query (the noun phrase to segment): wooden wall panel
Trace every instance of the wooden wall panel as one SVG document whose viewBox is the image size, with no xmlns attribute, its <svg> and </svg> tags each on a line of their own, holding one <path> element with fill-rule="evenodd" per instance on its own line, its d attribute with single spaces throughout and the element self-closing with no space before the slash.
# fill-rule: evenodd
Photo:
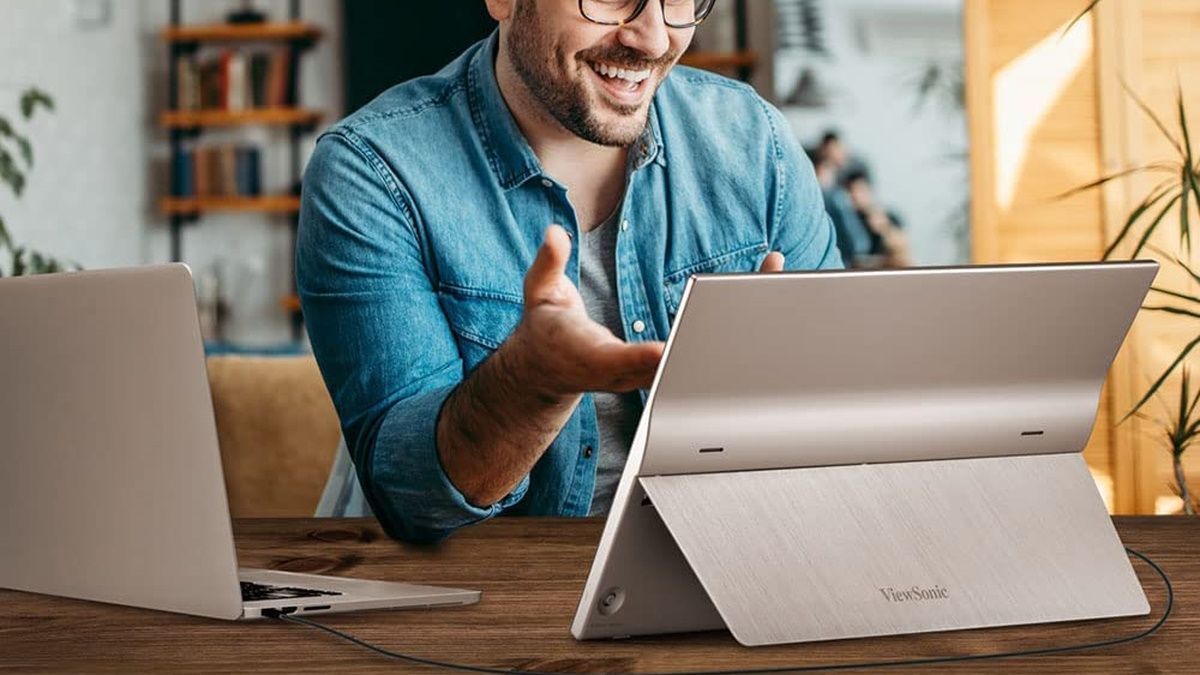
<svg viewBox="0 0 1200 675">
<path fill-rule="evenodd" d="M 966 0 L 966 41 L 973 200 L 972 233 L 976 262 L 1003 262 L 1096 259 L 1120 229 L 1125 217 L 1160 178 L 1140 177 L 1111 184 L 1104 189 L 1057 202 L 1052 196 L 1106 174 L 1170 157 L 1174 150 L 1128 96 L 1126 86 L 1139 94 L 1174 131 L 1178 126 L 1175 94 L 1182 84 L 1196 144 L 1200 144 L 1200 10 L 1197 0 L 1102 0 L 1084 23 L 1090 35 L 1087 58 L 1077 63 L 1026 135 L 1029 143 L 1012 186 L 1004 186 L 998 158 L 1015 138 L 997 123 L 1038 96 L 1037 74 L 1008 101 L 998 94 L 1006 71 L 1038 51 L 1048 53 L 1046 76 L 1074 57 L 1061 28 L 1087 4 L 1081 0 L 1014 1 L 1010 0 Z M 1111 484 L 1110 507 L 1120 513 L 1154 513 L 1172 493 L 1172 467 L 1161 440 L 1164 430 L 1151 419 L 1133 419 L 1116 426 L 1182 346 L 1200 331 L 1200 321 L 1143 311 L 1109 376 L 1094 433 L 1084 454 L 1100 485 Z M 1179 253 L 1177 213 L 1170 213 L 1163 232 L 1151 241 L 1172 254 Z M 1177 269 L 1165 268 L 1156 284 L 1200 294 L 1200 287 Z M 1149 417 L 1161 417 L 1174 400 L 1168 394 L 1145 409 Z M 1200 481 L 1200 451 L 1186 463 L 1195 483 Z M 1193 222 L 1200 225 L 1200 212 L 1193 203 Z M 1190 360 L 1200 376 L 1200 356 Z"/>
<path fill-rule="evenodd" d="M 1121 3 L 1125 12 L 1139 15 L 1130 23 L 1136 35 L 1126 37 L 1125 48 L 1134 62 L 1124 78 L 1175 135 L 1179 136 L 1177 97 L 1181 86 L 1194 146 L 1200 148 L 1200 75 L 1200 2 L 1193 0 L 1152 0 L 1146 1 L 1114 0 Z M 1142 369 L 1139 395 L 1158 373 L 1173 361 L 1180 349 L 1200 332 L 1200 321 L 1156 314 L 1142 318 Z M 1173 507 L 1170 498 L 1174 493 L 1174 477 L 1169 455 L 1165 450 L 1160 425 L 1147 424 L 1136 449 L 1139 456 L 1138 509 L 1144 512 Z M 1147 118 L 1139 112 L 1135 116 L 1138 133 L 1131 134 L 1126 154 L 1131 165 L 1170 159 L 1177 155 L 1170 144 Z M 1153 240 L 1166 251 L 1194 261 L 1200 258 L 1182 249 L 1177 238 L 1179 211 L 1175 208 L 1160 228 L 1170 226 Z M 1192 293 L 1200 292 L 1200 288 L 1179 269 L 1167 266 L 1159 277 L 1157 284 Z M 1200 482 L 1200 448 L 1193 448 L 1185 464 L 1193 488 Z M 1142 180 L 1137 183 L 1141 191 L 1131 196 L 1138 201 L 1156 181 Z M 1177 383 L 1171 382 L 1164 402 L 1174 404 L 1177 400 Z M 1200 375 L 1200 356 L 1188 359 L 1194 374 Z M 1200 211 L 1193 202 L 1190 209 L 1192 223 L 1200 223 Z M 1156 417 L 1165 414 L 1159 406 L 1151 406 L 1150 410 Z"/>
<path fill-rule="evenodd" d="M 972 260 L 978 263 L 1098 260 L 1103 250 L 1103 197 L 1098 191 L 1058 200 L 1060 194 L 1101 175 L 1095 67 L 1089 21 L 1070 40 L 1062 35 L 1064 27 L 1081 9 L 1079 0 L 1047 0 L 1040 2 L 1001 0 L 967 0 L 964 7 L 967 65 L 967 92 L 972 174 Z M 1113 506 L 1112 397 L 1107 388 L 1102 395 L 1097 423 L 1084 455 L 1108 503 Z M 1054 64 L 1071 63 L 1062 73 L 1060 86 L 1039 100 L 1040 114 L 1019 134 L 1004 122 L 1013 111 L 1028 106 L 1041 90 L 1038 80 L 1045 71 L 1033 67 L 1028 84 L 1020 81 L 1004 90 L 1000 80 L 1012 77 L 1023 59 L 1044 59 Z M 998 153 L 1012 150 L 1010 143 L 1026 142 L 1011 188 L 1006 189 Z"/>
</svg>

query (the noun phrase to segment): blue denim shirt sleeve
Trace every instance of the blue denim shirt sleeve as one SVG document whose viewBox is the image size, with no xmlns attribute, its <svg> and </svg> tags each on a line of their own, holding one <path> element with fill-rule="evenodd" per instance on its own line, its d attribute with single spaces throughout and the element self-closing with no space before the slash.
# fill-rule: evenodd
<svg viewBox="0 0 1200 675">
<path fill-rule="evenodd" d="M 825 208 L 825 200 L 811 163 L 802 149 L 796 136 L 779 110 L 764 102 L 773 140 L 776 171 L 771 223 L 773 230 L 768 233 L 773 249 L 782 252 L 785 257 L 785 268 L 789 270 L 838 269 L 845 267 L 837 245 L 837 235 L 831 219 Z"/>
<path fill-rule="evenodd" d="M 443 539 L 459 527 L 491 517 L 520 500 L 528 487 L 528 476 L 501 502 L 482 508 L 469 503 L 444 472 L 437 452 L 435 430 L 442 405 L 463 377 L 463 363 L 429 273 L 409 201 L 399 181 L 367 143 L 347 128 L 322 136 L 305 172 L 297 247 L 297 285 L 313 350 L 339 415 L 347 443 L 368 503 L 390 536 L 407 541 L 431 542 Z"/>
</svg>

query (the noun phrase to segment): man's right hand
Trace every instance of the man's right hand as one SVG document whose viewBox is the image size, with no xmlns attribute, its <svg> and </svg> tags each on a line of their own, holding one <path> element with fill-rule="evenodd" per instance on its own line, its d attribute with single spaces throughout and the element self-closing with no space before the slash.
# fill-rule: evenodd
<svg viewBox="0 0 1200 675">
<path fill-rule="evenodd" d="M 552 224 L 546 231 L 544 241 L 524 279 L 524 312 L 521 322 L 510 338 L 512 355 L 529 386 L 541 395 L 553 398 L 578 395 L 590 391 L 621 392 L 650 387 L 664 348 L 663 342 L 627 343 L 589 317 L 578 289 L 564 274 L 571 250 L 570 238 L 562 227 Z"/>
<path fill-rule="evenodd" d="M 570 238 L 560 226 L 550 226 L 524 281 L 524 310 L 522 319 L 510 337 L 451 393 L 442 409 L 437 426 L 437 447 L 445 473 L 473 505 L 492 505 L 511 492 L 529 472 L 568 421 L 584 392 L 602 391 L 619 392 L 650 387 L 665 346 L 660 342 L 627 343 L 589 317 L 579 291 L 564 273 L 571 250 Z M 784 257 L 774 251 L 761 262 L 760 272 L 777 272 L 783 269 Z"/>
</svg>

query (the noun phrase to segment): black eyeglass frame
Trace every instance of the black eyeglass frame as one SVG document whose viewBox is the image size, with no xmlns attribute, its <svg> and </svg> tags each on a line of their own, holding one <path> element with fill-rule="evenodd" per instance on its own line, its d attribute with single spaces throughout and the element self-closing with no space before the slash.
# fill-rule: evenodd
<svg viewBox="0 0 1200 675">
<path fill-rule="evenodd" d="M 619 26 L 635 21 L 645 9 L 650 0 L 639 0 L 631 15 L 622 21 L 600 21 L 589 16 L 583 7 L 586 0 L 578 0 L 579 13 L 588 21 L 599 25 L 614 26 Z M 711 13 L 716 4 L 716 0 L 710 0 L 707 9 L 693 21 L 685 24 L 673 24 L 666 20 L 666 10 L 665 6 L 666 0 L 659 0 L 663 7 L 664 24 L 670 28 L 681 29 L 695 27 L 702 23 Z M 701 3 L 707 0 L 696 0 Z"/>
</svg>

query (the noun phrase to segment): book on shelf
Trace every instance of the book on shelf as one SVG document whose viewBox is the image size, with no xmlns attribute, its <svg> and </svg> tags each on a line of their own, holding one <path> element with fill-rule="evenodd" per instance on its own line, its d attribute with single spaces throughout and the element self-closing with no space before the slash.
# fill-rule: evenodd
<svg viewBox="0 0 1200 675">
<path fill-rule="evenodd" d="M 191 148 L 184 147 L 174 157 L 171 176 L 171 195 L 186 197 L 194 196 L 196 183 L 195 176 L 195 171 L 196 162 Z"/>
<path fill-rule="evenodd" d="M 256 83 L 266 83 L 272 60 L 269 54 L 261 52 L 255 52 L 250 55 L 249 64 L 249 76 L 251 80 L 250 105 L 255 108 L 262 108 L 267 106 L 266 86 Z"/>
<path fill-rule="evenodd" d="M 231 145 L 222 145 L 216 149 L 219 159 L 219 168 L 215 179 L 220 188 L 220 194 L 227 196 L 239 194 L 237 178 L 238 170 L 236 148 Z"/>
<path fill-rule="evenodd" d="M 290 50 L 285 47 L 269 50 L 246 51 L 234 49 L 224 49 L 216 53 L 200 56 L 193 54 L 178 56 L 174 67 L 176 74 L 176 110 L 209 110 L 214 109 L 236 111 L 257 108 L 292 106 L 296 104 L 296 66 Z"/>
<path fill-rule="evenodd" d="M 175 155 L 172 170 L 171 195 L 177 197 L 249 197 L 262 195 L 261 164 L 261 153 L 258 147 L 246 145 L 223 144 L 201 147 L 184 147 Z"/>
</svg>

